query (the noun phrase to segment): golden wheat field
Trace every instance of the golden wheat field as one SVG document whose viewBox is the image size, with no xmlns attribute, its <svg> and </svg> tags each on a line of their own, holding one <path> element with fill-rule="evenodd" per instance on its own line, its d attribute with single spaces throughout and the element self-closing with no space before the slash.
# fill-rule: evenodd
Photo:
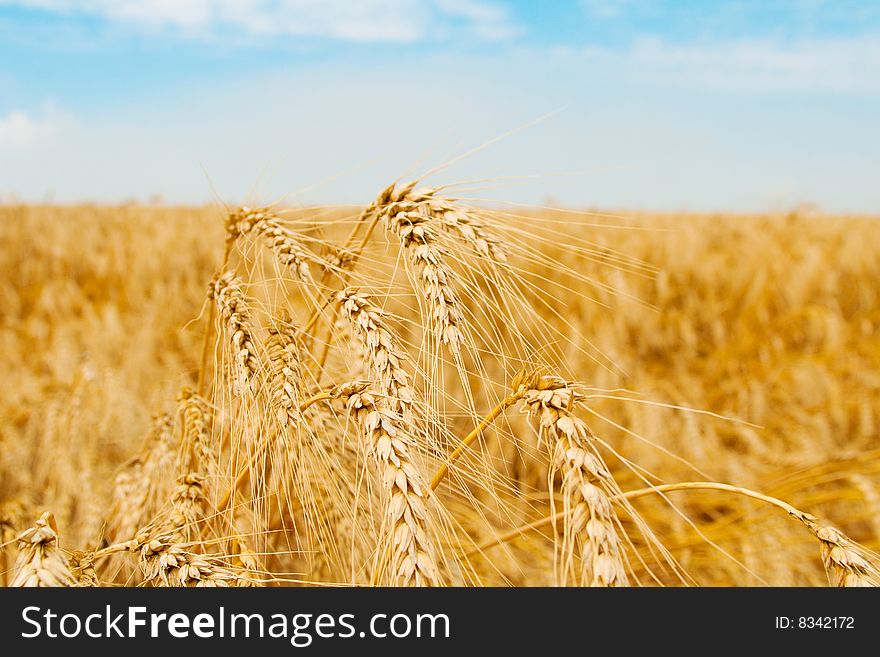
<svg viewBox="0 0 880 657">
<path fill-rule="evenodd" d="M 266 208 L 8 205 L 0 207 L 0 344 L 3 390 L 0 400 L 0 582 L 6 585 L 129 586 L 431 585 L 436 586 L 872 586 L 880 578 L 880 420 L 880 221 L 865 217 L 825 216 L 808 211 L 776 215 L 664 215 L 470 207 L 439 190 L 403 184 L 387 188 L 366 208 Z"/>
</svg>

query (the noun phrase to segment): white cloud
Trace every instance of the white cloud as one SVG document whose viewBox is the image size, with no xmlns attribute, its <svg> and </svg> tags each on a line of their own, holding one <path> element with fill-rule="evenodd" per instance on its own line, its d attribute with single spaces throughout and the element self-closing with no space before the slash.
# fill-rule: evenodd
<svg viewBox="0 0 880 657">
<path fill-rule="evenodd" d="M 10 111 L 4 116 L 0 116 L 0 153 L 12 151 L 25 150 L 43 143 L 55 133 L 63 122 L 63 117 L 51 107 L 38 116 L 19 110 Z"/>
<path fill-rule="evenodd" d="M 878 97 L 817 95 L 819 103 L 798 94 L 715 93 L 699 83 L 673 84 L 657 72 L 678 67 L 667 63 L 654 70 L 633 54 L 615 60 L 610 54 L 569 53 L 565 58 L 524 50 L 476 60 L 467 53 L 438 57 L 424 53 L 383 62 L 327 62 L 218 82 L 211 80 L 178 92 L 136 97 L 120 111 L 107 104 L 92 116 L 83 110 L 41 143 L 0 158 L 0 189 L 27 200 L 116 201 L 159 194 L 171 202 L 199 203 L 220 198 L 230 203 L 261 204 L 326 180 L 313 191 L 287 199 L 296 203 L 364 203 L 396 176 L 411 176 L 557 108 L 567 107 L 544 122 L 496 143 L 441 173 L 432 184 L 537 173 L 595 171 L 587 176 L 555 176 L 486 186 L 467 195 L 536 204 L 550 194 L 567 206 L 616 208 L 764 210 L 779 200 L 816 203 L 829 210 L 875 212 L 879 206 L 880 136 L 874 128 Z M 425 79 L 449 93 L 413 95 L 404 102 L 389 102 L 387 80 Z"/>
<path fill-rule="evenodd" d="M 614 71 L 629 78 L 654 84 L 742 93 L 779 93 L 800 92 L 830 94 L 880 95 L 880 36 L 832 37 L 787 41 L 767 39 L 746 39 L 707 43 L 674 44 L 656 38 L 642 38 L 624 50 L 594 46 L 582 49 L 558 48 L 557 53 L 564 58 L 574 57 L 591 65 L 594 69 Z"/>
<path fill-rule="evenodd" d="M 491 40 L 511 38 L 519 34 L 523 31 L 512 22 L 506 8 L 500 5 L 488 3 L 476 0 L 436 0 L 438 8 L 444 14 L 467 21 L 476 35 Z"/>
<path fill-rule="evenodd" d="M 704 83 L 708 87 L 749 91 L 799 91 L 820 90 L 832 92 L 880 93 L 880 37 L 829 38 L 789 43 L 769 41 L 740 41 L 722 45 L 673 47 L 654 43 L 642 43 L 633 53 L 637 60 L 674 71 L 682 78 Z"/>
<path fill-rule="evenodd" d="M 490 0 L 170 0 L 0 0 L 0 4 L 14 5 L 64 15 L 87 15 L 147 30 L 166 29 L 185 36 L 208 36 L 233 32 L 239 35 L 263 37 L 302 36 L 321 37 L 352 41 L 393 42 L 409 42 L 458 28 L 480 37 L 490 39 L 506 38 L 518 32 L 506 8 Z"/>
</svg>

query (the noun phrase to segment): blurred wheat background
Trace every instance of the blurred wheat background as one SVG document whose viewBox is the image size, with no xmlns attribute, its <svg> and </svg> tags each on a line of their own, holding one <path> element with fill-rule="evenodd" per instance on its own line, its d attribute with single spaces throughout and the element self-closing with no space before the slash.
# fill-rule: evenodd
<svg viewBox="0 0 880 657">
<path fill-rule="evenodd" d="M 421 444 L 413 457 L 427 478 L 505 394 L 522 368 L 584 384 L 581 417 L 597 440 L 616 493 L 691 481 L 722 482 L 779 498 L 835 527 L 861 546 L 823 542 L 774 506 L 716 488 L 636 495 L 608 521 L 619 540 L 624 583 L 644 585 L 826 585 L 836 565 L 871 579 L 880 531 L 880 224 L 874 218 L 820 215 L 807 210 L 775 215 L 707 215 L 493 210 L 486 223 L 509 251 L 503 264 L 515 283 L 504 283 L 483 256 L 448 254 L 465 313 L 465 339 L 476 355 L 458 357 L 449 342 L 432 343 L 430 327 L 390 233 L 375 237 L 353 266 L 337 248 L 357 223 L 360 209 L 316 208 L 279 211 L 278 223 L 313 257 L 311 276 L 339 291 L 332 279 L 352 268 L 353 284 L 373 292 L 411 366 Z M 314 404 L 329 410 L 310 418 L 291 410 L 290 423 L 312 427 L 275 438 L 273 393 L 242 392 L 233 373 L 240 354 L 229 349 L 206 286 L 221 296 L 225 229 L 243 231 L 218 207 L 8 205 L 1 207 L 0 364 L 5 385 L 0 400 L 0 577 L 6 584 L 29 562 L 55 559 L 60 580 L 105 584 L 190 584 L 212 579 L 264 584 L 400 583 L 399 571 L 383 576 L 381 480 L 338 399 Z M 594 566 L 590 581 L 566 578 L 565 478 L 548 474 L 547 443 L 512 406 L 455 461 L 432 502 L 441 507 L 430 534 L 436 573 L 414 556 L 419 583 L 519 586 L 607 582 Z M 335 350 L 355 329 L 338 328 L 340 320 L 266 249 L 239 241 L 226 250 L 264 339 L 306 327 L 314 308 L 323 319 L 312 327 L 311 362 L 303 355 L 303 396 L 361 379 L 374 382 L 361 346 Z M 158 499 L 120 510 L 136 477 Z M 201 462 L 190 443 L 193 419 L 208 422 Z M 604 549 L 591 528 L 576 563 Z M 173 433 L 159 467 L 152 456 L 164 429 Z M 201 376 L 205 343 L 210 351 L 209 370 Z M 524 328 L 514 338 L 504 317 Z M 234 481 L 250 468 L 237 494 Z M 161 567 L 149 560 L 164 550 Z M 298 440 L 311 447 L 279 447 Z M 521 305 L 498 303 L 506 295 Z"/>
</svg>

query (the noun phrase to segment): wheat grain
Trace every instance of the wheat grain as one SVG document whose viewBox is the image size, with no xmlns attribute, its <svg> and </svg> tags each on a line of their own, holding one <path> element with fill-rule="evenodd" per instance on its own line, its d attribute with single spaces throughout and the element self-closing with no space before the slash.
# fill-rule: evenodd
<svg viewBox="0 0 880 657">
<path fill-rule="evenodd" d="M 95 555 L 95 551 L 81 551 L 77 550 L 72 553 L 68 561 L 68 565 L 71 575 L 79 587 L 99 587 L 100 583 L 94 567 Z"/>
</svg>

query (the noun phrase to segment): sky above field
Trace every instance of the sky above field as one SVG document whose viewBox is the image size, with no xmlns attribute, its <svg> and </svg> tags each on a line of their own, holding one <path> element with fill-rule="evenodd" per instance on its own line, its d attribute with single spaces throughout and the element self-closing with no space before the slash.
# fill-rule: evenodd
<svg viewBox="0 0 880 657">
<path fill-rule="evenodd" d="M 706 2 L 694 0 L 574 0 L 554 2 L 479 0 L 0 0 L 0 197 L 39 200 L 111 202 L 159 197 L 171 202 L 266 203 L 285 197 L 295 203 L 364 203 L 389 182 L 447 164 L 429 179 L 438 183 L 481 182 L 460 188 L 466 198 L 584 207 L 748 211 L 787 209 L 806 202 L 830 211 L 880 213 L 880 2 L 836 0 Z"/>
</svg>

